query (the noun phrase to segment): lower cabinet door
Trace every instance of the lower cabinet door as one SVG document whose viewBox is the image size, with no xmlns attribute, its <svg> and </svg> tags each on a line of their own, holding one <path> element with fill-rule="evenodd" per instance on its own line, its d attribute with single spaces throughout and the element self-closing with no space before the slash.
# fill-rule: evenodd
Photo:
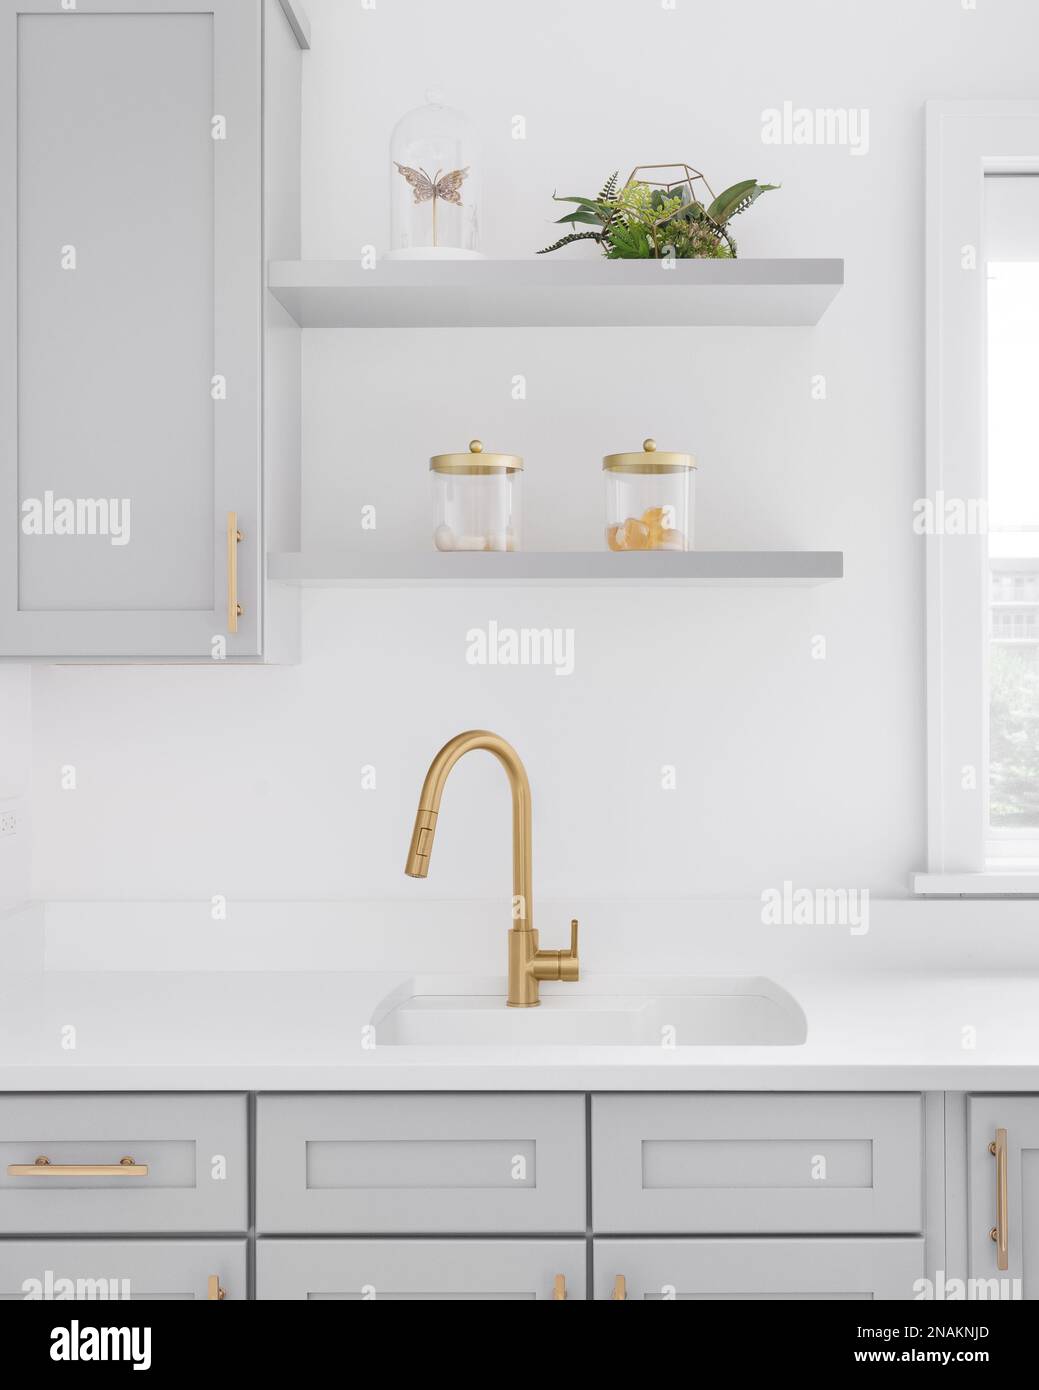
<svg viewBox="0 0 1039 1390">
<path fill-rule="evenodd" d="M 257 1242 L 257 1298 L 272 1300 L 528 1300 L 561 1298 L 586 1299 L 586 1246 L 583 1240 L 483 1240 L 336 1239 L 314 1240 L 262 1239 Z"/>
<path fill-rule="evenodd" d="M 1039 1299 L 1039 1096 L 974 1096 L 968 1099 L 969 1250 L 969 1299 Z"/>
<path fill-rule="evenodd" d="M 0 1301 L 35 1300 L 120 1300 L 124 1301 L 233 1299 L 244 1300 L 247 1296 L 245 1240 L 122 1240 L 116 1241 L 62 1240 L 0 1240 Z"/>
<path fill-rule="evenodd" d="M 739 1238 L 719 1239 L 601 1239 L 593 1242 L 594 1298 L 602 1300 L 898 1300 L 915 1298 L 914 1283 L 926 1275 L 923 1238 Z"/>
</svg>

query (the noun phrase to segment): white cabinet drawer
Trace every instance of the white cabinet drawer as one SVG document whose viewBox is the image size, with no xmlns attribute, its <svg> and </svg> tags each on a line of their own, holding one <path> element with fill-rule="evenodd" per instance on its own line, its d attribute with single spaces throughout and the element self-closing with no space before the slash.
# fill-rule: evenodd
<svg viewBox="0 0 1039 1390">
<path fill-rule="evenodd" d="M 723 1095 L 701 1093 L 674 1095 L 595 1095 L 592 1100 L 593 1226 L 598 1233 L 915 1233 L 923 1228 L 923 1100 L 918 1094 L 753 1094 Z"/>
<path fill-rule="evenodd" d="M 0 1301 L 31 1300 L 208 1300 L 221 1296 L 229 1300 L 244 1300 L 247 1296 L 245 1240 L 172 1240 L 96 1241 L 74 1240 L 0 1240 Z"/>
<path fill-rule="evenodd" d="M 406 1095 L 264 1095 L 257 1102 L 257 1230 L 267 1233 L 466 1233 L 530 1231 L 542 1233 L 585 1231 L 585 1110 L 583 1097 L 570 1095 Z"/>
<path fill-rule="evenodd" d="M 392 1301 L 450 1300 L 455 1301 L 553 1299 L 558 1287 L 568 1300 L 586 1298 L 586 1248 L 584 1240 L 301 1240 L 261 1239 L 257 1247 L 257 1295 L 258 1299 Z"/>
<path fill-rule="evenodd" d="M 836 1300 L 913 1299 L 915 1282 L 925 1275 L 924 1238 L 736 1238 L 720 1239 L 596 1239 L 593 1250 L 595 1299 L 610 1300 L 622 1292 L 626 1299 L 640 1301 L 713 1300 Z"/>
<path fill-rule="evenodd" d="M 8 1234 L 244 1231 L 247 1227 L 248 1164 L 245 1096 L 224 1094 L 114 1095 L 0 1095 L 0 1231 Z"/>
</svg>

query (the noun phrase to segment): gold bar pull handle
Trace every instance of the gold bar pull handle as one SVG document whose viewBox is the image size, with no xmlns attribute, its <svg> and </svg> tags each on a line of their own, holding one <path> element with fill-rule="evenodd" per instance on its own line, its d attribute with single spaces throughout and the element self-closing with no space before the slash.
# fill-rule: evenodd
<svg viewBox="0 0 1039 1390">
<path fill-rule="evenodd" d="M 238 526 L 238 513 L 228 511 L 227 518 L 227 599 L 228 603 L 227 624 L 229 633 L 234 634 L 238 632 L 238 619 L 242 616 L 243 610 L 238 600 L 238 563 L 237 548 L 244 536 Z"/>
<path fill-rule="evenodd" d="M 990 1232 L 991 1239 L 997 1244 L 997 1270 L 1008 1271 L 1009 1261 L 1008 1163 L 1008 1148 L 1007 1129 L 997 1127 L 995 1140 L 989 1144 L 989 1152 L 996 1158 L 996 1225 Z"/>
<path fill-rule="evenodd" d="M 613 1290 L 610 1297 L 612 1301 L 627 1301 L 626 1279 L 624 1275 L 619 1275 L 615 1278 Z"/>
<path fill-rule="evenodd" d="M 207 1301 L 223 1301 L 226 1297 L 226 1290 L 220 1285 L 219 1276 L 214 1274 L 208 1277 L 207 1294 Z"/>
<path fill-rule="evenodd" d="M 556 1301 L 565 1301 L 568 1297 L 567 1293 L 565 1275 L 559 1274 L 555 1276 L 553 1288 L 552 1299 Z"/>
<path fill-rule="evenodd" d="M 7 1170 L 8 1176 L 15 1177 L 146 1177 L 149 1172 L 148 1164 L 137 1164 L 132 1157 L 123 1157 L 118 1164 L 54 1164 L 46 1155 L 38 1157 L 33 1164 L 9 1164 Z"/>
</svg>

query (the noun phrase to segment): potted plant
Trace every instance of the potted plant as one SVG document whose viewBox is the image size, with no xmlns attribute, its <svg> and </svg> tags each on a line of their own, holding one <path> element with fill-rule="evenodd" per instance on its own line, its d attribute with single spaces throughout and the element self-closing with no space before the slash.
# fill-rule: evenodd
<svg viewBox="0 0 1039 1390">
<path fill-rule="evenodd" d="M 643 259 L 736 258 L 737 248 L 728 226 L 733 217 L 751 207 L 762 193 L 776 189 L 779 185 L 763 184 L 754 179 L 742 180 L 715 197 L 705 177 L 687 164 L 637 166 L 622 187 L 617 172 L 611 175 L 596 198 L 553 195 L 554 201 L 573 204 L 574 208 L 556 221 L 573 229 L 537 254 L 547 254 L 578 241 L 594 241 L 608 259 Z M 683 171 L 676 179 L 640 178 L 640 174 L 662 170 Z M 701 196 L 697 185 L 702 185 L 707 196 Z"/>
</svg>

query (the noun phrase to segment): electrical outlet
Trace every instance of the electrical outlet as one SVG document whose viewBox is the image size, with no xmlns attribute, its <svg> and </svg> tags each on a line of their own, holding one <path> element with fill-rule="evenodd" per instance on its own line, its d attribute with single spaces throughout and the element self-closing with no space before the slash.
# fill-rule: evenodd
<svg viewBox="0 0 1039 1390">
<path fill-rule="evenodd" d="M 13 811 L 0 812 L 0 837 L 9 836 L 16 834 L 18 827 L 17 813 Z"/>
</svg>

